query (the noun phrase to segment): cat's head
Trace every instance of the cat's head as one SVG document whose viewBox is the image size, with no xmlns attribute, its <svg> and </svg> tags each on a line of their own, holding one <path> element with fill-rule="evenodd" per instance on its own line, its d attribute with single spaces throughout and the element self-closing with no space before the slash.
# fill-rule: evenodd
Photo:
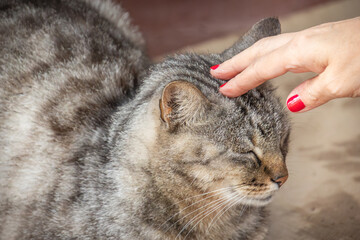
<svg viewBox="0 0 360 240">
<path fill-rule="evenodd" d="M 157 159 L 151 162 L 155 179 L 159 187 L 170 194 L 181 195 L 185 198 L 192 194 L 212 191 L 220 196 L 235 199 L 240 203 L 260 206 L 269 202 L 274 192 L 286 181 L 288 174 L 285 162 L 288 146 L 290 126 L 282 105 L 274 95 L 271 85 L 266 83 L 237 98 L 228 98 L 219 93 L 218 88 L 223 82 L 212 77 L 209 72 L 210 66 L 217 64 L 248 47 L 261 38 L 279 33 L 281 28 L 277 19 L 271 18 L 257 23 L 241 40 L 232 47 L 219 54 L 202 56 L 193 54 L 179 55 L 169 59 L 153 68 L 150 76 L 151 82 L 147 89 L 157 88 L 155 114 L 157 125 L 157 138 L 152 150 L 152 158 Z"/>
</svg>

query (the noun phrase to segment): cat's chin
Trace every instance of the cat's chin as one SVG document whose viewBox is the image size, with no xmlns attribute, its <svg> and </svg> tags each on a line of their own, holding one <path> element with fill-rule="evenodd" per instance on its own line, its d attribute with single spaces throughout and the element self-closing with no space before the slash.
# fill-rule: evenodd
<svg viewBox="0 0 360 240">
<path fill-rule="evenodd" d="M 266 196 L 265 194 L 265 196 L 247 197 L 241 200 L 240 203 L 244 205 L 253 206 L 261 207 L 266 205 L 270 203 L 272 201 L 273 195 L 274 194 L 269 194 Z"/>
</svg>

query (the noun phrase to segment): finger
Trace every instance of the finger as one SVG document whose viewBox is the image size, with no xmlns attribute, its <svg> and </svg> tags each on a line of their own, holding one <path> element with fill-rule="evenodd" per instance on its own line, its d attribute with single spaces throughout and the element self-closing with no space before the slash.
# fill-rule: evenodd
<svg viewBox="0 0 360 240">
<path fill-rule="evenodd" d="M 288 60 L 286 56 L 289 56 L 289 54 L 286 54 L 287 49 L 286 47 L 282 47 L 258 59 L 243 71 L 228 82 L 220 88 L 220 92 L 229 97 L 237 97 L 258 86 L 267 80 L 274 78 L 283 74 L 287 72 L 290 60 Z M 296 57 L 290 54 L 290 57 Z"/>
<path fill-rule="evenodd" d="M 307 80 L 302 83 L 293 90 L 289 95 L 287 101 L 287 105 L 288 109 L 292 112 L 305 112 L 315 108 L 324 104 L 334 98 L 327 90 L 327 86 L 322 79 L 324 77 L 323 75 L 319 75 L 315 77 Z"/>
<path fill-rule="evenodd" d="M 289 42 L 292 38 L 294 34 L 292 33 L 288 33 L 270 37 L 261 39 L 253 45 L 245 50 L 239 54 L 217 66 L 213 66 L 210 71 L 213 76 L 220 79 L 228 79 L 232 78 L 247 67 L 254 61 L 259 58 L 280 47 Z"/>
</svg>

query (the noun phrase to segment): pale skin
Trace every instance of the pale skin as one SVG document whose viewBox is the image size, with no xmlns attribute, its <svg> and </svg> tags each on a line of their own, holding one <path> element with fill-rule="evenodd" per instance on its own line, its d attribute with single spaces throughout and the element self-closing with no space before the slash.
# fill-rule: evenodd
<svg viewBox="0 0 360 240">
<path fill-rule="evenodd" d="M 303 82 L 290 92 L 287 100 L 288 108 L 294 112 L 304 112 L 315 108 L 335 98 L 354 97 L 360 97 L 360 17 L 351 19 L 342 21 L 323 24 L 297 32 L 281 34 L 276 36 L 261 39 L 252 46 L 230 59 L 222 63 L 217 67 L 212 67 L 211 74 L 217 78 L 229 81 L 219 89 L 221 93 L 229 97 L 236 97 L 241 95 L 270 79 L 274 78 L 289 72 L 299 73 L 306 72 L 313 72 L 317 74 L 314 78 L 309 79 Z"/>
</svg>

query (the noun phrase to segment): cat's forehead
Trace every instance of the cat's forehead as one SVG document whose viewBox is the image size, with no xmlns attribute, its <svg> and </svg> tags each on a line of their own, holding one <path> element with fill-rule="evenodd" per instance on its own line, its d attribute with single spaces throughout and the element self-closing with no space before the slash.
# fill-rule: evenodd
<svg viewBox="0 0 360 240">
<path fill-rule="evenodd" d="M 220 145 L 223 145 L 225 148 L 230 149 L 234 152 L 240 152 L 238 153 L 246 152 L 252 150 L 257 147 L 262 148 L 272 148 L 272 144 L 278 146 L 283 132 L 279 131 L 277 126 L 262 126 L 254 123 L 249 116 L 236 118 L 220 119 L 219 118 L 220 122 L 216 123 L 213 122 L 211 125 L 205 128 L 206 134 L 212 141 Z"/>
<path fill-rule="evenodd" d="M 209 122 L 211 122 L 208 126 L 203 127 L 203 131 L 215 142 L 230 148 L 235 152 L 242 152 L 250 150 L 256 147 L 265 148 L 277 148 L 284 136 L 288 134 L 290 128 L 286 114 L 283 110 L 283 108 L 276 98 L 269 96 L 263 96 L 255 90 L 237 99 L 227 99 L 214 103 L 217 104 L 213 112 L 209 113 Z M 259 98 L 254 97 L 255 93 Z"/>
</svg>

